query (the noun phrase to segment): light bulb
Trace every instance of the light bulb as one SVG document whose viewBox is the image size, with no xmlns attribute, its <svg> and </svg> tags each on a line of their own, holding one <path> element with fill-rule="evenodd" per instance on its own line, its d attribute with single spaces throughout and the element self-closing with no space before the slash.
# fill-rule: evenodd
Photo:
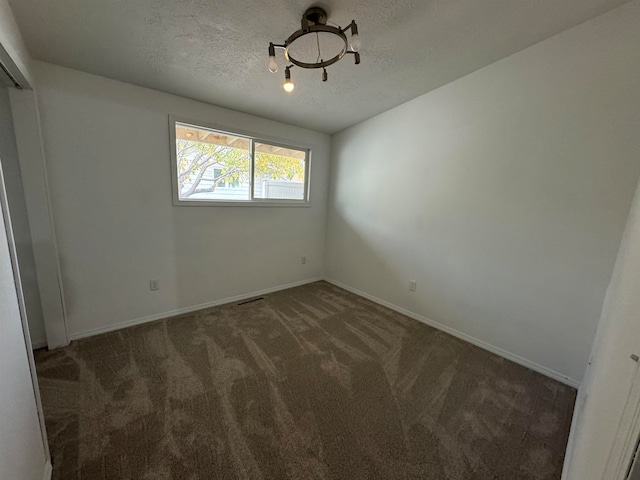
<svg viewBox="0 0 640 480">
<path fill-rule="evenodd" d="M 268 68 L 271 73 L 276 73 L 278 70 L 278 66 L 274 56 L 270 56 L 269 59 Z"/>
<path fill-rule="evenodd" d="M 361 47 L 361 41 L 358 34 L 356 33 L 351 35 L 351 50 L 355 52 L 359 51 Z"/>
<path fill-rule="evenodd" d="M 283 87 L 286 92 L 291 92 L 294 90 L 295 86 L 293 82 L 289 79 L 288 79 L 284 82 Z"/>
<path fill-rule="evenodd" d="M 291 92 L 294 90 L 295 86 L 293 82 L 291 81 L 290 66 L 285 68 L 285 81 L 283 85 L 284 90 L 287 92 Z"/>
</svg>

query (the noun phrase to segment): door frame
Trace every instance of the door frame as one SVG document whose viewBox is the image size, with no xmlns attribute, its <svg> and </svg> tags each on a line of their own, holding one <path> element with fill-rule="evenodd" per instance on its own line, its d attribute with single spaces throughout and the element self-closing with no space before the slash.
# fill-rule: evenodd
<svg viewBox="0 0 640 480">
<path fill-rule="evenodd" d="M 640 437 L 640 367 L 636 371 L 626 403 L 624 410 L 619 420 L 616 436 L 610 452 L 604 474 L 604 478 L 628 480 L 636 448 L 638 447 L 638 440 Z"/>
<path fill-rule="evenodd" d="M 4 223 L 3 227 L 6 233 L 15 286 L 25 345 L 27 353 L 32 384 L 40 426 L 41 436 L 47 464 L 50 465 L 51 461 L 43 409 L 38 382 L 29 329 L 27 315 L 19 267 L 8 202 L 1 160 L 0 158 L 0 207 L 2 211 L 4 219 Z"/>
<path fill-rule="evenodd" d="M 0 76 L 6 73 L 8 81 L 16 87 L 8 90 L 14 129 L 30 230 L 47 343 L 48 348 L 56 348 L 68 345 L 70 340 L 68 331 L 66 309 L 60 262 L 57 245 L 43 141 L 37 95 L 30 80 L 29 71 L 17 52 L 7 48 L 0 42 Z"/>
</svg>

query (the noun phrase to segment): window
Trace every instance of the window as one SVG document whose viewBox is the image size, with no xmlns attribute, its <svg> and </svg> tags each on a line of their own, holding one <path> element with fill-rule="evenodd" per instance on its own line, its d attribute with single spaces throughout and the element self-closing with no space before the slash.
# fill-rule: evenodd
<svg viewBox="0 0 640 480">
<path fill-rule="evenodd" d="M 243 134 L 226 132 L 184 122 L 172 120 L 173 142 L 172 168 L 174 187 L 174 199 L 177 204 L 202 205 L 212 204 L 225 205 L 259 204 L 268 205 L 307 205 L 309 161 L 309 149 L 290 146 Z"/>
</svg>

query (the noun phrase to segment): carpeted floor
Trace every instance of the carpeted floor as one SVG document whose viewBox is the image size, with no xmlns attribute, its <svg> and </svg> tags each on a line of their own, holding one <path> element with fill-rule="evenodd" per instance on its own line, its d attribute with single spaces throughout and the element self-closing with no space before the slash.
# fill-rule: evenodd
<svg viewBox="0 0 640 480">
<path fill-rule="evenodd" d="M 329 284 L 320 282 L 264 296 L 263 300 L 241 305 L 231 304 L 73 342 L 68 348 L 35 353 L 54 468 L 53 480 L 347 479 L 559 479 L 576 390 Z"/>
</svg>

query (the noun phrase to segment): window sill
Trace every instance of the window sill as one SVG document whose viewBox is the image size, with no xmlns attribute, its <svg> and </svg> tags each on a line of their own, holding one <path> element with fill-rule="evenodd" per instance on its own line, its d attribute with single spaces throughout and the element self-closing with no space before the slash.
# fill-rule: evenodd
<svg viewBox="0 0 640 480">
<path fill-rule="evenodd" d="M 311 203 L 307 201 L 294 201 L 288 200 L 284 201 L 270 200 L 258 201 L 260 200 L 246 201 L 241 200 L 237 201 L 209 201 L 205 200 L 201 201 L 177 200 L 174 199 L 173 205 L 177 207 L 258 207 L 284 207 L 288 208 L 293 207 L 301 207 L 306 208 L 311 207 Z"/>
</svg>

